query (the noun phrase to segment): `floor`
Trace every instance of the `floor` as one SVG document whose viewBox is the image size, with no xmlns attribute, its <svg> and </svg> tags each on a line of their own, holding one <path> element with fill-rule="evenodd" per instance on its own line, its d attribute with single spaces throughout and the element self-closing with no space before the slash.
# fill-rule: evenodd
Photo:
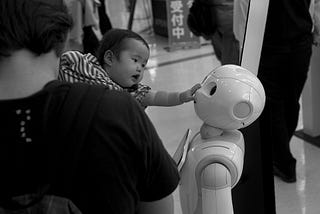
<svg viewBox="0 0 320 214">
<path fill-rule="evenodd" d="M 151 56 L 148 65 L 148 70 L 145 75 L 143 82 L 149 85 L 156 90 L 180 91 L 185 90 L 202 81 L 206 74 L 216 67 L 220 65 L 216 58 L 210 45 L 202 45 L 201 48 L 189 49 L 182 49 L 169 52 L 165 49 L 168 47 L 167 39 L 163 37 L 148 35 L 144 35 L 150 44 L 151 50 Z M 294 155 L 297 159 L 297 183 L 289 184 L 283 182 L 275 177 L 276 206 L 277 214 L 320 214 L 319 198 L 320 190 L 320 169 L 319 165 L 320 161 L 320 149 L 294 136 L 291 143 L 291 148 Z M 191 129 L 193 134 L 197 133 L 201 123 L 200 119 L 195 115 L 192 102 L 174 107 L 147 107 L 146 112 L 152 121 L 170 154 L 174 153 L 179 142 L 187 129 Z M 182 214 L 181 210 L 178 191 L 174 192 L 175 204 L 175 214 Z M 302 128 L 301 121 L 298 126 L 298 130 Z"/>
</svg>

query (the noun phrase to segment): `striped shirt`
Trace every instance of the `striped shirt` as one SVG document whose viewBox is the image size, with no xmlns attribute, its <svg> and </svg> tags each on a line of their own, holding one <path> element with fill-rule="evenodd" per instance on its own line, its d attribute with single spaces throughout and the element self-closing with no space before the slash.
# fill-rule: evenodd
<svg viewBox="0 0 320 214">
<path fill-rule="evenodd" d="M 67 51 L 61 55 L 60 60 L 59 74 L 58 79 L 69 82 L 82 82 L 90 84 L 97 84 L 102 85 L 110 90 L 124 91 L 129 92 L 142 106 L 142 100 L 145 96 L 151 89 L 149 86 L 139 83 L 135 85 L 130 88 L 123 88 L 112 80 L 107 73 L 102 67 L 99 63 L 96 57 L 89 53 L 87 54 L 83 54 L 78 51 Z"/>
</svg>

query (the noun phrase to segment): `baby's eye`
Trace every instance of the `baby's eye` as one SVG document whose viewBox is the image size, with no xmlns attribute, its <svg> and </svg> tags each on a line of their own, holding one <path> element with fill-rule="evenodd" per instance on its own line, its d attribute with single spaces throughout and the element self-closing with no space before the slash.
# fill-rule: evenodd
<svg viewBox="0 0 320 214">
<path fill-rule="evenodd" d="M 133 58 L 131 59 L 135 62 L 138 62 L 138 59 Z"/>
<path fill-rule="evenodd" d="M 144 64 L 143 62 L 142 67 L 145 68 L 146 66 L 145 62 Z"/>
</svg>

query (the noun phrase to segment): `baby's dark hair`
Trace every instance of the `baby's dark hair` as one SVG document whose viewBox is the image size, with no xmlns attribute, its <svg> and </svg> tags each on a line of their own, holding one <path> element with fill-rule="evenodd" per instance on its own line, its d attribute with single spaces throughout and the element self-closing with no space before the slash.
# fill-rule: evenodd
<svg viewBox="0 0 320 214">
<path fill-rule="evenodd" d="M 135 39 L 142 42 L 145 46 L 149 49 L 149 48 L 148 44 L 144 38 L 143 38 L 138 34 L 130 30 L 125 29 L 121 29 L 113 28 L 115 29 L 111 29 L 105 33 L 101 41 L 96 55 L 98 60 L 101 65 L 104 65 L 104 55 L 107 50 L 109 50 L 113 52 L 117 59 L 119 59 L 120 52 L 125 49 L 124 42 L 127 39 Z"/>
<path fill-rule="evenodd" d="M 72 19 L 63 0 L 0 0 L 0 59 L 3 57 L 9 57 L 12 52 L 23 49 L 27 49 L 37 55 L 50 52 L 50 51 L 54 50 L 57 56 L 59 56 L 63 50 L 67 36 L 73 24 Z"/>
</svg>

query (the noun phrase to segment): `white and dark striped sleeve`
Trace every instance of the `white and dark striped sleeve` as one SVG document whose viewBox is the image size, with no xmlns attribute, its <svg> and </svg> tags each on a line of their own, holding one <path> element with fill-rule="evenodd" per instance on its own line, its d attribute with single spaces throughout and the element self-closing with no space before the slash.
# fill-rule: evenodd
<svg viewBox="0 0 320 214">
<path fill-rule="evenodd" d="M 97 59 L 93 55 L 89 54 L 83 54 L 77 51 L 68 51 L 63 53 L 60 59 L 60 63 L 59 74 L 58 79 L 69 82 L 82 82 L 95 85 L 101 85 L 111 90 L 116 90 L 123 91 L 122 87 L 117 84 L 111 80 L 107 73 L 100 65 Z"/>
</svg>

